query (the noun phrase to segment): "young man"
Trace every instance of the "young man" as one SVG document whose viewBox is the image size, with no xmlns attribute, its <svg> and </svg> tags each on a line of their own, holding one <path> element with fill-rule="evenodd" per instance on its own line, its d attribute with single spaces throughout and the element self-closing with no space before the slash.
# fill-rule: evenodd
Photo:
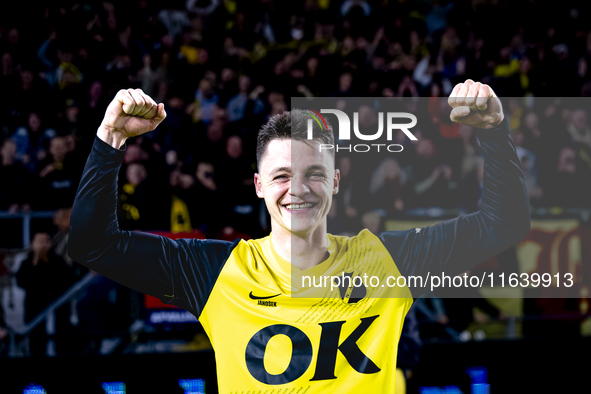
<svg viewBox="0 0 591 394">
<path fill-rule="evenodd" d="M 485 155 L 485 181 L 481 211 L 421 229 L 373 234 L 365 230 L 350 238 L 327 235 L 326 218 L 334 194 L 338 192 L 340 172 L 335 169 L 333 154 L 318 149 L 319 144 L 334 140 L 331 130 L 313 129 L 314 140 L 308 140 L 302 129 L 305 112 L 296 110 L 275 116 L 261 130 L 257 144 L 258 172 L 255 177 L 256 194 L 263 198 L 271 215 L 272 234 L 264 239 L 232 242 L 187 239 L 173 240 L 148 234 L 119 231 L 116 214 L 117 178 L 126 139 L 152 130 L 167 117 L 162 104 L 157 104 L 140 90 L 121 90 L 108 107 L 84 171 L 72 213 L 70 245 L 70 255 L 77 261 L 127 286 L 189 310 L 198 317 L 210 338 L 216 353 L 219 388 L 221 393 L 261 392 L 290 393 L 359 392 L 394 392 L 397 347 L 404 318 L 412 302 L 424 290 L 401 287 L 368 289 L 362 294 L 350 287 L 342 293 L 340 288 L 308 293 L 291 277 L 332 275 L 370 270 L 378 266 L 393 276 L 458 274 L 518 242 L 529 233 L 529 210 L 523 178 L 500 102 L 490 87 L 469 80 L 456 86 L 449 99 L 452 120 L 480 128 L 479 136 Z"/>
</svg>

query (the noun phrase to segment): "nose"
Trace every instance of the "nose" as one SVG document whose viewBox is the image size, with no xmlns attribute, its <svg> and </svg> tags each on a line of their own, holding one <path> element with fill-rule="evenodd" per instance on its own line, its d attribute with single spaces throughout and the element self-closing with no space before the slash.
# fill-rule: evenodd
<svg viewBox="0 0 591 394">
<path fill-rule="evenodd" d="M 307 179 L 305 176 L 297 174 L 291 178 L 289 194 L 293 196 L 302 197 L 311 191 L 307 183 Z"/>
</svg>

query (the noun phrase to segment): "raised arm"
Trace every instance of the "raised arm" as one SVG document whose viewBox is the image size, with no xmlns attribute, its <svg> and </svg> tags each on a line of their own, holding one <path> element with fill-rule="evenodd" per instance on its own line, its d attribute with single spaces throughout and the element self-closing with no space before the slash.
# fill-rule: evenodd
<svg viewBox="0 0 591 394">
<path fill-rule="evenodd" d="M 100 139 L 115 149 L 121 149 L 127 138 L 138 136 L 153 130 L 166 118 L 166 113 L 164 109 L 164 103 L 156 104 L 154 100 L 139 89 L 128 89 L 119 91 L 114 99 L 109 105 L 106 111 L 105 116 L 98 130 L 97 135 Z"/>
<path fill-rule="evenodd" d="M 139 90 L 121 90 L 109 106 L 99 130 L 84 170 L 73 207 L 70 224 L 69 253 L 74 260 L 128 287 L 182 307 L 198 315 L 201 311 L 223 265 L 235 244 L 221 241 L 182 239 L 174 241 L 164 237 L 136 232 L 120 231 L 117 218 L 117 178 L 124 152 L 125 139 L 153 130 L 166 116 L 163 104 L 158 104 Z"/>
<path fill-rule="evenodd" d="M 478 212 L 462 216 L 425 228 L 381 233 L 380 238 L 390 252 L 402 275 L 419 275 L 425 278 L 428 274 L 432 276 L 443 272 L 447 275 L 457 275 L 514 245 L 526 237 L 530 229 L 529 206 L 523 175 L 513 142 L 510 137 L 509 131 L 500 100 L 489 86 L 469 80 L 455 87 L 448 101 L 452 108 L 451 119 L 455 122 L 478 128 L 477 134 L 484 154 L 484 181 L 481 207 Z M 421 295 L 425 289 L 411 289 L 415 298 Z"/>
</svg>

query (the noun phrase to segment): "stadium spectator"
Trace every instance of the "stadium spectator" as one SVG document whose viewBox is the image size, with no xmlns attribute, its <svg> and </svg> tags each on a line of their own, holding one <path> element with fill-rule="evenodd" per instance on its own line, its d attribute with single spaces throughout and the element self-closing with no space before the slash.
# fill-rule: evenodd
<svg viewBox="0 0 591 394">
<path fill-rule="evenodd" d="M 370 182 L 370 188 L 369 193 L 372 204 L 375 204 L 374 209 L 378 208 L 385 209 L 387 216 L 391 218 L 400 216 L 405 208 L 405 203 L 412 194 L 407 185 L 407 174 L 403 172 L 395 158 L 388 158 L 383 160 L 372 174 Z"/>
<path fill-rule="evenodd" d="M 414 186 L 414 197 L 412 201 L 414 207 L 426 207 L 434 205 L 441 207 L 450 207 L 455 204 L 454 195 L 454 189 L 455 185 L 452 180 L 453 172 L 452 168 L 448 164 L 443 164 L 437 154 L 436 149 L 432 140 L 428 138 L 422 138 L 415 146 L 415 160 L 412 166 Z"/>
<path fill-rule="evenodd" d="M 591 168 L 588 162 L 584 161 L 581 155 L 577 155 L 576 145 L 564 146 L 560 151 L 557 165 L 547 186 L 543 186 L 546 196 L 546 206 L 577 207 L 583 207 L 588 206 L 591 199 L 591 187 L 589 187 L 589 180 L 591 176 Z M 579 151 L 586 152 L 584 149 Z"/>
<path fill-rule="evenodd" d="M 79 178 L 79 169 L 75 168 L 74 163 L 68 155 L 69 151 L 68 146 L 68 140 L 64 137 L 55 137 L 50 142 L 48 157 L 37 165 L 36 173 L 39 179 L 38 184 L 40 193 L 36 193 L 36 197 L 32 208 L 39 210 L 50 210 L 62 208 L 71 207 L 73 202 Z"/>
<path fill-rule="evenodd" d="M 516 148 L 518 156 L 520 160 L 521 167 L 524 174 L 524 178 L 528 193 L 528 197 L 533 206 L 538 206 L 539 201 L 543 198 L 543 189 L 540 187 L 538 179 L 538 171 L 537 158 L 535 154 L 521 146 L 517 146 Z"/>
<path fill-rule="evenodd" d="M 527 111 L 523 116 L 523 120 L 519 130 L 522 135 L 523 142 L 520 145 L 527 149 L 536 155 L 542 154 L 544 149 L 548 149 L 552 144 L 548 139 L 548 132 L 544 132 L 541 126 L 539 114 L 534 111 Z"/>
<path fill-rule="evenodd" d="M 483 323 L 491 319 L 499 319 L 505 317 L 498 308 L 492 304 L 485 298 L 481 296 L 477 289 L 469 287 L 468 291 L 471 297 L 461 298 L 455 298 L 447 297 L 442 294 L 446 318 L 447 322 L 445 326 L 447 333 L 456 339 L 466 341 L 470 339 L 471 335 L 467 330 L 473 322 Z M 468 276 L 471 273 L 467 272 Z"/>
<path fill-rule="evenodd" d="M 73 267 L 78 269 L 79 265 L 73 266 L 73 261 L 69 255 L 67 249 L 67 244 L 69 236 L 69 228 L 71 212 L 71 208 L 64 209 L 60 209 L 56 211 L 53 217 L 53 223 L 57 228 L 57 233 L 51 238 L 52 249 L 53 253 L 63 259 L 69 267 Z"/>
<path fill-rule="evenodd" d="M 423 340 L 429 341 L 433 338 L 441 338 L 449 336 L 445 327 L 449 323 L 449 319 L 445 314 L 446 312 L 443 304 L 443 300 L 437 296 L 432 292 L 428 292 L 425 296 L 416 300 L 413 306 L 416 311 L 417 317 L 421 326 L 420 334 Z M 453 335 L 455 338 L 456 333 Z"/>
<path fill-rule="evenodd" d="M 339 76 L 338 84 L 338 88 L 330 95 L 336 97 L 352 97 L 356 95 L 353 89 L 353 84 L 354 78 L 352 73 L 347 71 L 343 73 Z"/>
<path fill-rule="evenodd" d="M 223 108 L 227 108 L 228 104 L 228 100 L 235 95 L 238 88 L 238 81 L 234 71 L 228 67 L 224 67 L 220 72 L 220 76 L 215 88 L 219 95 L 220 99 L 219 103 L 219 107 Z"/>
<path fill-rule="evenodd" d="M 191 188 L 186 192 L 188 196 L 185 200 L 189 209 L 192 226 L 194 228 L 200 229 L 209 236 L 213 237 L 221 231 L 221 224 L 218 219 L 217 212 L 220 212 L 220 200 L 213 163 L 203 161 L 198 163 L 195 172 L 195 181 Z M 206 204 L 212 209 L 201 209 Z"/>
<path fill-rule="evenodd" d="M 468 290 L 472 296 L 471 298 L 452 298 L 450 288 L 447 289 L 440 289 L 435 293 L 428 293 L 428 296 L 420 299 L 416 302 L 416 308 L 421 326 L 420 335 L 426 342 L 437 341 L 442 338 L 449 339 L 456 341 L 467 341 L 471 339 L 471 334 L 467 330 L 474 321 L 481 323 L 486 321 L 491 318 L 494 319 L 505 318 L 500 310 L 479 294 L 477 290 L 472 288 Z M 475 309 L 479 308 L 482 312 Z"/>
<path fill-rule="evenodd" d="M 277 0 L 248 3 L 215 0 L 202 7 L 200 1 L 172 2 L 163 9 L 143 0 L 131 14 L 127 4 L 111 2 L 47 6 L 42 13 L 31 13 L 27 4 L 17 5 L 26 17 L 0 19 L 0 137 L 2 162 L 0 168 L 0 210 L 14 213 L 33 205 L 33 209 L 69 209 L 78 178 L 107 104 L 106 99 L 123 87 L 140 87 L 159 102 L 165 102 L 168 118 L 157 130 L 136 141 L 128 141 L 126 160 L 132 179 L 147 178 L 134 189 L 154 204 L 150 218 L 162 217 L 147 227 L 170 228 L 173 194 L 186 203 L 192 227 L 203 229 L 213 238 L 224 226 L 213 213 L 221 209 L 220 189 L 239 199 L 255 195 L 244 183 L 248 174 L 231 174 L 229 163 L 236 162 L 228 152 L 249 151 L 264 120 L 290 107 L 289 97 L 356 96 L 447 96 L 456 80 L 466 75 L 491 84 L 499 96 L 514 96 L 511 121 L 520 127 L 513 140 L 536 156 L 536 165 L 530 168 L 533 156 L 522 150 L 525 170 L 531 169 L 527 190 L 537 206 L 589 206 L 591 170 L 591 129 L 586 108 L 570 107 L 570 101 L 557 98 L 591 94 L 591 33 L 577 6 L 544 8 L 539 0 L 527 3 L 502 1 L 500 7 L 486 2 L 439 2 L 424 5 L 419 19 L 413 2 L 319 1 L 279 9 Z M 403 145 L 405 154 L 396 156 L 399 169 L 391 162 L 358 163 L 345 156 L 337 157 L 341 173 L 341 191 L 335 196 L 333 224 L 346 229 L 360 225 L 364 201 L 375 205 L 393 189 L 398 189 L 405 173 L 410 198 L 383 199 L 385 206 L 398 201 L 390 216 L 417 206 L 459 206 L 461 214 L 477 210 L 483 175 L 478 168 L 479 146 L 471 128 L 446 122 L 447 112 L 434 115 L 434 125 L 420 123 L 419 143 L 411 142 L 401 133 L 395 134 L 396 143 Z M 556 25 L 544 29 L 507 15 L 535 15 L 530 20 L 556 19 Z M 20 236 L 12 224 L 3 226 L 3 241 Z M 507 21 L 500 38 L 492 34 L 500 31 L 489 22 L 501 18 Z M 381 226 L 386 216 L 366 217 L 366 224 Z M 370 177 L 353 181 L 360 174 L 380 174 L 370 187 Z M 474 24 L 458 24 L 458 15 L 469 15 Z M 247 231 L 252 235 L 263 230 L 255 220 Z M 533 192 L 536 174 L 544 194 Z M 542 96 L 557 97 L 544 109 Z M 460 181 L 460 193 L 453 192 L 455 181 Z M 144 182 L 150 183 L 150 192 L 142 192 Z M 119 179 L 130 185 L 127 173 Z"/>
<path fill-rule="evenodd" d="M 170 200 L 166 198 L 166 194 L 158 191 L 157 186 L 149 175 L 144 164 L 140 161 L 131 161 L 127 166 L 125 172 L 125 181 L 121 188 L 119 199 L 121 203 L 119 207 L 119 217 L 121 221 L 121 228 L 128 230 L 147 230 L 168 229 L 170 226 Z"/>
<path fill-rule="evenodd" d="M 36 111 L 42 110 L 49 114 L 56 108 L 52 105 L 55 101 L 49 99 L 50 92 L 48 83 L 44 80 L 40 78 L 33 65 L 25 63 L 21 63 L 19 69 L 19 78 L 17 83 L 14 88 L 6 92 L 11 96 L 10 105 L 12 116 L 24 115 L 32 109 Z"/>
<path fill-rule="evenodd" d="M 429 100 L 429 112 L 431 116 L 431 120 L 438 130 L 439 138 L 437 141 L 437 147 L 442 155 L 442 161 L 451 167 L 455 180 L 457 180 L 460 175 L 464 144 L 459 131 L 462 126 L 461 124 L 451 122 L 450 117 L 451 109 L 445 100 L 437 97 L 431 97 Z"/>
<path fill-rule="evenodd" d="M 188 112 L 192 114 L 194 121 L 201 121 L 207 125 L 212 121 L 213 112 L 219 101 L 219 97 L 215 91 L 212 80 L 208 78 L 203 78 L 200 82 L 197 90 L 195 94 L 195 100 L 187 109 Z"/>
<path fill-rule="evenodd" d="M 253 114 L 258 115 L 264 110 L 264 104 L 257 94 L 249 96 L 249 92 L 251 81 L 250 77 L 246 75 L 241 75 L 238 80 L 239 93 L 229 99 L 227 104 L 228 114 L 228 118 L 230 122 L 238 121 L 243 119 L 248 105 L 251 105 L 252 109 Z M 252 104 L 249 103 L 249 99 L 253 101 Z"/>
<path fill-rule="evenodd" d="M 204 132 L 205 126 L 201 123 L 193 124 L 189 116 L 185 112 L 185 105 L 186 101 L 182 93 L 174 87 L 168 91 L 167 108 L 167 112 L 170 118 L 171 122 L 153 135 L 145 136 L 154 143 L 153 148 L 158 152 L 165 155 L 170 151 L 177 153 L 181 160 L 186 160 L 187 155 L 192 154 L 196 154 L 196 151 L 200 150 L 201 145 L 195 140 L 199 134 Z M 174 133 L 173 130 L 183 130 L 183 133 Z"/>
<path fill-rule="evenodd" d="M 194 155 L 199 161 L 206 160 L 212 163 L 216 168 L 226 149 L 224 137 L 224 129 L 225 125 L 223 120 L 216 120 L 206 126 L 206 131 L 197 136 L 198 138 Z"/>
<path fill-rule="evenodd" d="M 9 333 L 6 322 L 4 308 L 2 304 L 4 294 L 0 294 L 0 356 L 4 356 L 8 354 L 9 344 Z M 4 253 L 0 253 L 0 280 L 3 281 L 7 279 L 8 275 L 8 269 L 5 264 L 6 254 Z"/>
<path fill-rule="evenodd" d="M 569 123 L 567 126 L 567 130 L 571 137 L 571 142 L 579 142 L 585 144 L 591 149 L 591 128 L 588 124 L 588 117 L 586 111 L 583 109 L 575 109 L 571 114 L 571 118 Z"/>
<path fill-rule="evenodd" d="M 17 159 L 24 164 L 30 169 L 34 169 L 37 164 L 45 159 L 49 148 L 50 140 L 56 136 L 56 131 L 52 128 L 45 128 L 40 115 L 36 112 L 30 112 L 27 117 L 27 124 L 18 128 L 12 138 L 17 143 Z"/>
<path fill-rule="evenodd" d="M 220 208 L 221 216 L 220 220 L 227 226 L 231 226 L 238 232 L 247 233 L 258 226 L 258 213 L 259 201 L 256 195 L 253 191 L 255 166 L 253 158 L 245 154 L 243 148 L 243 141 L 241 137 L 237 135 L 227 137 L 226 144 L 225 155 L 223 155 L 216 168 L 216 172 L 219 180 L 219 195 L 222 199 L 222 205 Z"/>
<path fill-rule="evenodd" d="M 85 132 L 82 128 L 80 116 L 80 108 L 78 103 L 74 99 L 68 98 L 65 103 L 65 108 L 63 112 L 63 116 L 59 120 L 56 128 L 59 132 L 58 134 L 61 136 L 65 136 L 70 135 L 79 136 Z"/>
<path fill-rule="evenodd" d="M 193 196 L 186 191 L 193 187 L 195 183 L 195 179 L 192 175 L 183 173 L 180 170 L 176 169 L 170 173 L 170 184 L 172 196 L 171 207 L 171 232 L 174 233 L 185 232 L 190 233 L 193 229 L 194 224 L 192 223 L 191 216 L 188 206 L 187 206 Z"/>
<path fill-rule="evenodd" d="M 25 261 L 23 261 L 16 275 L 18 286 L 24 289 L 26 293 L 25 304 L 25 321 L 29 322 L 54 300 L 66 290 L 72 282 L 72 272 L 61 258 L 51 252 L 51 242 L 49 233 L 37 233 L 33 236 L 32 249 Z M 45 332 L 46 328 L 42 321 L 29 335 L 30 355 L 45 355 L 47 337 Z M 69 321 L 68 310 L 56 316 L 56 326 L 60 328 Z"/>
<path fill-rule="evenodd" d="M 30 209 L 29 205 L 31 196 L 29 183 L 31 177 L 28 171 L 20 162 L 16 161 L 17 144 L 8 138 L 2 145 L 0 152 L 1 159 L 0 166 L 0 178 L 2 181 L 2 186 L 0 189 L 0 211 L 6 210 L 13 213 L 23 209 Z"/>
</svg>

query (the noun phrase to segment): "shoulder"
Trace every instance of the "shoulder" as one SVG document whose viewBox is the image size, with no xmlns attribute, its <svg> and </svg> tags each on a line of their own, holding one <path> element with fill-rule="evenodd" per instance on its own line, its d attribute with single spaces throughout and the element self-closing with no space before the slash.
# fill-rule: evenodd
<svg viewBox="0 0 591 394">
<path fill-rule="evenodd" d="M 228 241 L 212 239 L 204 239 L 182 238 L 174 241 L 179 250 L 186 253 L 193 253 L 205 257 L 225 260 L 233 251 L 238 245 L 244 242 L 243 240 Z"/>
<path fill-rule="evenodd" d="M 329 242 L 334 243 L 338 248 L 345 247 L 349 247 L 360 243 L 369 244 L 375 242 L 380 242 L 387 245 L 392 244 L 398 244 L 402 243 L 412 236 L 420 233 L 421 228 L 412 228 L 407 230 L 393 231 L 389 231 L 376 234 L 373 233 L 367 229 L 363 229 L 357 234 L 351 237 L 328 234 Z"/>
<path fill-rule="evenodd" d="M 245 257 L 249 255 L 268 254 L 267 250 L 270 242 L 270 236 L 256 239 L 239 239 L 232 241 L 208 240 L 196 240 L 195 246 L 199 248 L 206 248 L 215 251 L 227 251 L 231 254 L 237 257 Z"/>
<path fill-rule="evenodd" d="M 207 248 L 222 248 L 233 247 L 237 244 L 243 240 L 239 239 L 230 241 L 214 239 L 198 238 L 179 238 L 173 240 L 182 245 L 190 246 L 200 248 L 204 247 Z M 161 234 L 155 233 L 156 236 Z"/>
<path fill-rule="evenodd" d="M 417 245 L 420 240 L 425 239 L 426 234 L 428 234 L 428 228 L 412 227 L 404 230 L 386 231 L 375 235 L 390 253 L 392 255 L 399 259 L 401 254 L 402 253 Z"/>
<path fill-rule="evenodd" d="M 359 238 L 365 240 L 372 240 L 379 239 L 383 241 L 386 240 L 391 240 L 400 239 L 398 240 L 406 239 L 410 236 L 415 235 L 420 233 L 422 229 L 420 228 L 410 228 L 405 230 L 387 231 L 375 234 L 366 229 L 360 231 L 358 235 L 355 236 L 355 238 Z"/>
<path fill-rule="evenodd" d="M 239 247 L 245 248 L 256 249 L 260 249 L 264 247 L 267 242 L 270 242 L 270 236 L 265 236 L 267 237 L 253 239 L 243 240 L 245 239 L 240 240 Z"/>
</svg>

